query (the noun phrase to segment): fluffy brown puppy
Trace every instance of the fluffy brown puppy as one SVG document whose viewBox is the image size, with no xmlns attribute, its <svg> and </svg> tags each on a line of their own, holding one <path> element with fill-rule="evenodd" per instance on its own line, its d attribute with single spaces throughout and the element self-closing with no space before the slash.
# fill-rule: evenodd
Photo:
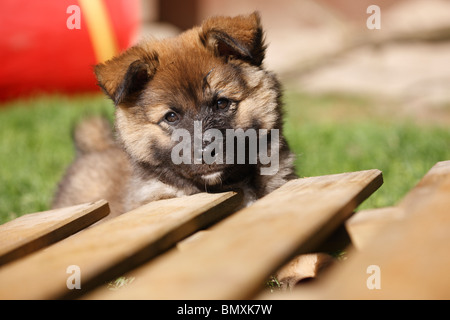
<svg viewBox="0 0 450 320">
<path fill-rule="evenodd" d="M 99 85 L 116 106 L 115 121 L 116 140 L 106 122 L 99 119 L 91 119 L 81 124 L 75 131 L 76 157 L 59 186 L 53 207 L 62 207 L 106 198 L 110 204 L 112 217 L 151 201 L 203 192 L 219 192 L 231 190 L 243 190 L 245 206 L 279 187 L 295 176 L 293 163 L 294 158 L 283 136 L 281 94 L 280 85 L 275 75 L 264 68 L 263 63 L 266 48 L 259 16 L 254 13 L 246 16 L 210 18 L 201 25 L 172 38 L 142 42 L 109 61 L 96 66 L 95 71 Z"/>
</svg>

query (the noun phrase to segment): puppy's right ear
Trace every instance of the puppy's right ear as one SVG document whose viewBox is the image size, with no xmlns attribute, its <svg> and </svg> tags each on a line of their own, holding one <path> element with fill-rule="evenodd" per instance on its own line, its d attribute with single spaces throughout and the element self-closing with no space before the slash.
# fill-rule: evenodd
<svg viewBox="0 0 450 320">
<path fill-rule="evenodd" d="M 234 17 L 222 17 L 220 16 L 211 18 L 204 21 L 199 32 L 200 39 L 205 46 L 211 50 L 218 56 L 229 58 L 241 59 L 259 67 L 264 59 L 266 45 L 265 47 L 263 32 L 258 11 L 248 15 L 242 15 Z"/>
<path fill-rule="evenodd" d="M 129 105 L 136 101 L 142 91 L 154 75 L 159 64 L 158 57 L 155 52 L 150 52 L 140 47 L 136 46 L 129 49 L 120 55 L 104 63 L 98 64 L 95 68 L 95 72 L 99 85 L 103 90 L 113 101 L 116 106 L 120 104 L 125 105 Z"/>
</svg>

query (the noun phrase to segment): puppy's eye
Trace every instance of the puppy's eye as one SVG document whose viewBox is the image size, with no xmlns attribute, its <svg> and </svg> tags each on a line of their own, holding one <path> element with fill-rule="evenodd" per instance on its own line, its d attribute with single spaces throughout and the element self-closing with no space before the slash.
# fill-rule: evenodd
<svg viewBox="0 0 450 320">
<path fill-rule="evenodd" d="M 230 106 L 232 102 L 229 99 L 225 98 L 221 98 L 216 101 L 215 105 L 218 110 L 222 110 L 223 111 L 227 110 Z"/>
<path fill-rule="evenodd" d="M 178 121 L 179 119 L 179 115 L 176 113 L 172 111 L 171 111 L 167 113 L 164 118 L 167 122 L 172 124 Z"/>
</svg>

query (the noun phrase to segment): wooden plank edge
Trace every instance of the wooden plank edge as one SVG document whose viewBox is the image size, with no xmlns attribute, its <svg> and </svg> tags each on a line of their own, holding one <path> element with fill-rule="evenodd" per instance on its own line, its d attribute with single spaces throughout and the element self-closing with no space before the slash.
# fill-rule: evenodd
<svg viewBox="0 0 450 320">
<path fill-rule="evenodd" d="M 397 206 L 360 211 L 350 218 L 346 223 L 346 228 L 351 238 L 353 243 L 357 249 L 363 249 L 376 234 L 385 228 L 390 224 L 400 220 L 409 218 L 413 213 L 419 211 L 418 201 L 429 197 L 434 193 L 438 191 L 439 186 L 449 178 L 450 174 L 450 161 L 442 161 L 436 163 L 404 197 L 400 201 Z"/>
<path fill-rule="evenodd" d="M 441 186 L 446 183 L 450 180 L 450 160 L 446 161 L 437 162 L 423 177 L 407 194 L 401 201 L 397 206 L 404 209 L 405 213 L 409 216 L 420 210 L 420 203 L 419 199 L 428 199 L 434 194 L 436 194 Z"/>
<path fill-rule="evenodd" d="M 324 243 L 327 239 L 331 235 L 342 226 L 344 225 L 346 220 L 354 213 L 355 209 L 383 185 L 383 175 L 381 171 L 377 169 L 367 170 L 373 172 L 372 178 L 364 188 L 358 193 L 343 207 L 339 211 L 327 224 L 320 229 L 316 231 L 308 242 L 301 246 L 295 254 L 299 254 L 313 252 Z"/>
<path fill-rule="evenodd" d="M 82 290 L 70 290 L 65 293 L 54 298 L 64 300 L 75 299 L 79 298 L 100 286 L 122 275 L 130 270 L 134 269 L 174 247 L 180 241 L 230 215 L 235 212 L 235 208 L 241 204 L 243 199 L 243 192 L 225 192 L 222 198 L 211 203 L 211 207 L 183 224 L 171 230 L 157 240 L 147 244 L 129 255 L 126 260 L 119 261 L 105 269 L 94 277 L 88 279 L 84 278 Z"/>
<path fill-rule="evenodd" d="M 0 256 L 0 266 L 4 265 L 13 261 L 24 257 L 38 250 L 45 248 L 74 234 L 97 222 L 109 214 L 110 210 L 108 202 L 104 200 L 100 200 L 89 204 L 84 204 L 89 206 L 84 208 L 79 211 L 75 212 L 71 220 L 65 220 L 55 224 L 49 229 L 44 230 L 36 235 L 31 239 L 19 243 L 8 251 L 4 253 Z M 57 208 L 54 213 L 58 214 Z"/>
<path fill-rule="evenodd" d="M 356 213 L 345 222 L 345 227 L 350 237 L 352 244 L 359 250 L 363 249 L 371 240 L 375 238 L 377 234 L 386 228 L 390 224 L 403 218 L 404 212 L 400 207 L 386 207 L 385 208 L 369 209 L 360 211 Z"/>
</svg>

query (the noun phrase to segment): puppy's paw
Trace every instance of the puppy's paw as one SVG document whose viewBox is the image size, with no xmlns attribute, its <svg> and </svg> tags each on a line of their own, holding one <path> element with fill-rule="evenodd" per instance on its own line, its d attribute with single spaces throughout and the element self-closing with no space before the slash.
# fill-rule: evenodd
<svg viewBox="0 0 450 320">
<path fill-rule="evenodd" d="M 275 275 L 280 284 L 283 290 L 291 289 L 302 280 L 310 279 L 315 278 L 327 267 L 332 264 L 336 260 L 331 256 L 324 253 L 312 253 L 310 254 L 306 254 L 300 255 L 296 257 L 280 269 Z"/>
</svg>

